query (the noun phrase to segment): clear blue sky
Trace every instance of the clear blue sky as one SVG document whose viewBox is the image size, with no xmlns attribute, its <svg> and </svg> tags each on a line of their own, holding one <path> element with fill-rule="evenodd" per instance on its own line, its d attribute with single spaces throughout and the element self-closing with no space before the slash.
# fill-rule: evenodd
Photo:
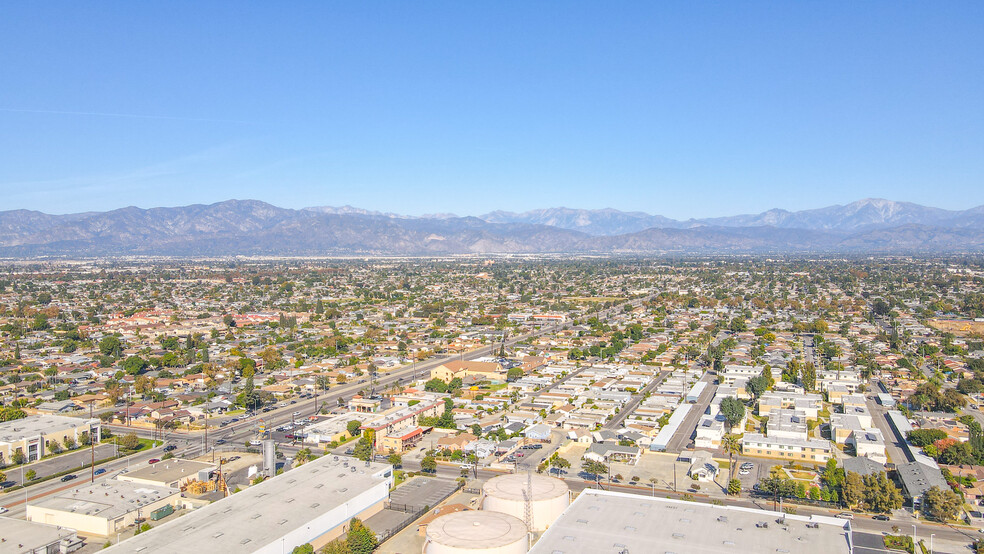
<svg viewBox="0 0 984 554">
<path fill-rule="evenodd" d="M 805 209 L 877 196 L 960 210 L 984 203 L 984 2 L 971 2 L 637 2 L 156 2 L 3 2 L 0 6 L 0 210 L 26 208 L 54 213 L 207 203 L 233 198 L 255 198 L 286 207 L 343 204 L 408 214 L 443 212 L 469 214 L 559 206 L 640 210 L 678 218 L 754 213 L 774 207 Z"/>
</svg>

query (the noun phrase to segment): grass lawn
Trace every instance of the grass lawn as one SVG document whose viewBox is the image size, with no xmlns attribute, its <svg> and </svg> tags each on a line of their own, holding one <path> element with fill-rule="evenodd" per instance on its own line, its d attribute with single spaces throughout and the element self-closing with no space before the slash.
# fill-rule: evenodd
<svg viewBox="0 0 984 554">
<path fill-rule="evenodd" d="M 223 415 L 228 416 L 235 416 L 240 415 L 245 413 L 245 409 L 239 409 L 235 410 L 228 411 Z"/>
<path fill-rule="evenodd" d="M 807 480 L 810 481 L 814 479 L 816 475 L 815 473 L 807 471 L 787 470 L 787 471 L 793 479 Z"/>
</svg>

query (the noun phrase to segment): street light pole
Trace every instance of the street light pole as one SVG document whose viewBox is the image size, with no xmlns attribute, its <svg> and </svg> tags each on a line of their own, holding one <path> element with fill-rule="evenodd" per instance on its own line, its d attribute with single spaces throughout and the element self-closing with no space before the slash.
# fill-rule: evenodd
<svg viewBox="0 0 984 554">
<path fill-rule="evenodd" d="M 934 553 L 933 544 L 933 538 L 935 535 L 936 534 L 931 534 L 930 537 L 930 554 L 932 554 Z"/>
</svg>

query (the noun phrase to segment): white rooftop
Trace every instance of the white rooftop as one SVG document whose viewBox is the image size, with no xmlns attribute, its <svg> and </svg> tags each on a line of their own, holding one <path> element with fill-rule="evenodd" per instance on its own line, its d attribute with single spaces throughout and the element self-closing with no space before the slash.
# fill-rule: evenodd
<svg viewBox="0 0 984 554">
<path fill-rule="evenodd" d="M 851 528 L 849 522 L 832 517 L 812 516 L 797 516 L 762 510 L 732 506 L 723 506 L 625 493 L 585 489 L 530 550 L 530 554 L 570 554 L 584 552 L 614 552 L 743 553 L 846 554 L 851 551 Z"/>
</svg>

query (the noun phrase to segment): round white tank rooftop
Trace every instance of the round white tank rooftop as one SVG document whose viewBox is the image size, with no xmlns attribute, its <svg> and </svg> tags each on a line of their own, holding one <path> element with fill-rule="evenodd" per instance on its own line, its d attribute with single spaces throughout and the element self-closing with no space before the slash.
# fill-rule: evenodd
<svg viewBox="0 0 984 554">
<path fill-rule="evenodd" d="M 527 540 L 527 529 L 524 523 L 517 518 L 504 513 L 468 510 L 445 515 L 435 519 L 427 527 L 426 534 L 428 541 L 453 549 L 472 550 L 488 550 L 511 546 Z"/>
<path fill-rule="evenodd" d="M 525 501 L 523 491 L 527 489 L 527 474 L 510 474 L 492 478 L 483 485 L 483 491 L 486 495 L 506 500 Z M 531 478 L 532 490 L 532 501 L 551 499 L 562 496 L 567 497 L 569 488 L 563 480 L 537 474 L 533 474 Z"/>
</svg>

